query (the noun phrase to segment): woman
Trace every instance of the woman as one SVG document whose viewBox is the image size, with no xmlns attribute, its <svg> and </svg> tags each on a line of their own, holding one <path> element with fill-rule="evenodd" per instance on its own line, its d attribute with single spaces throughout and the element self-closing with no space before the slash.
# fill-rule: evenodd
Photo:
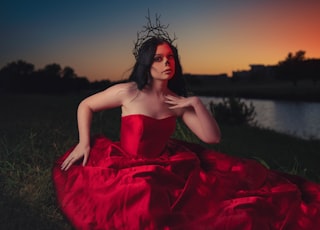
<svg viewBox="0 0 320 230">
<path fill-rule="evenodd" d="M 176 117 L 181 117 L 184 122 L 204 143 L 216 143 L 220 142 L 220 130 L 215 120 L 197 97 L 183 97 L 185 92 L 182 81 L 182 69 L 179 61 L 177 49 L 169 42 L 162 38 L 153 37 L 144 42 L 139 49 L 136 62 L 128 82 L 115 85 L 82 101 L 78 108 L 79 143 L 58 160 L 52 172 L 58 200 L 62 210 L 77 229 L 293 229 L 316 229 L 320 224 L 320 189 L 319 185 L 269 170 L 253 160 L 235 158 L 192 144 L 170 138 L 175 128 Z M 103 136 L 90 141 L 90 124 L 93 112 L 121 106 L 122 115 L 120 141 L 115 143 Z"/>
</svg>

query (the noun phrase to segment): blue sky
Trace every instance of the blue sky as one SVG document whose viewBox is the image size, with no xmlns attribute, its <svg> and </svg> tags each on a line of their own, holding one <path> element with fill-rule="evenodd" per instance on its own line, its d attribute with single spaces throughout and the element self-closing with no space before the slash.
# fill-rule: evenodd
<svg viewBox="0 0 320 230">
<path fill-rule="evenodd" d="M 63 67 L 68 66 L 72 67 L 79 76 L 85 76 L 92 80 L 107 79 L 115 80 L 126 78 L 134 62 L 132 50 L 137 31 L 141 30 L 146 23 L 145 17 L 149 9 L 152 18 L 156 13 L 161 15 L 161 23 L 170 25 L 168 30 L 171 34 L 175 33 L 178 39 L 176 43 L 179 49 L 184 72 L 199 74 L 211 74 L 226 73 L 231 74 L 232 70 L 248 69 L 250 64 L 276 64 L 280 59 L 284 59 L 288 52 L 294 52 L 300 49 L 305 50 L 307 56 L 320 57 L 320 47 L 317 42 L 320 38 L 319 22 L 320 2 L 314 1 L 283 0 L 255 1 L 251 0 L 237 1 L 193 0 L 132 1 L 128 0 L 110 1 L 92 1 L 74 0 L 38 1 L 32 0 L 26 1 L 6 0 L 1 2 L 0 13 L 0 27 L 1 31 L 0 50 L 0 68 L 9 62 L 21 59 L 34 64 L 36 68 L 43 68 L 46 64 L 57 63 Z"/>
</svg>

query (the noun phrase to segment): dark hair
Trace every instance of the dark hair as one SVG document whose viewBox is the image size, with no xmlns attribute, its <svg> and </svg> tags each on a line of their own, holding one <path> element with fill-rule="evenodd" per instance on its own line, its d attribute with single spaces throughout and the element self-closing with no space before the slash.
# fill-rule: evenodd
<svg viewBox="0 0 320 230">
<path fill-rule="evenodd" d="M 150 71 L 153 62 L 157 47 L 159 45 L 166 43 L 169 45 L 173 52 L 175 61 L 175 72 L 173 77 L 168 82 L 168 88 L 178 95 L 182 96 L 186 96 L 185 81 L 184 83 L 181 64 L 179 59 L 178 52 L 177 48 L 175 47 L 169 42 L 162 38 L 152 37 L 143 43 L 139 49 L 135 64 L 131 73 L 129 77 L 129 81 L 134 81 L 137 85 L 139 90 L 142 90 L 148 83 L 151 76 Z"/>
</svg>

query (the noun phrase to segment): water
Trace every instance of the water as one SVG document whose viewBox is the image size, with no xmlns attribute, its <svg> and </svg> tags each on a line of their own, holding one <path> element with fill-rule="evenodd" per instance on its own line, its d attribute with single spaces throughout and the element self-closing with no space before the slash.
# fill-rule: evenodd
<svg viewBox="0 0 320 230">
<path fill-rule="evenodd" d="M 284 101 L 268 100 L 246 99 L 242 99 L 245 103 L 249 104 L 251 101 L 255 108 L 256 114 L 255 120 L 259 126 L 295 136 L 306 139 L 320 139 L 320 103 L 310 102 L 302 102 Z M 208 104 L 210 101 L 217 102 L 221 101 L 221 98 L 211 97 L 201 97 L 203 103 Z"/>
</svg>

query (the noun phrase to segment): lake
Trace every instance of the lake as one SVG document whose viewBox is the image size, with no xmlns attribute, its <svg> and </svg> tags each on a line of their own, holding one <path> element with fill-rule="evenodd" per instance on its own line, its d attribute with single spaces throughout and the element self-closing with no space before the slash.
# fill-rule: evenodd
<svg viewBox="0 0 320 230">
<path fill-rule="evenodd" d="M 271 129 L 279 132 L 288 134 L 302 138 L 307 139 L 320 139 L 320 103 L 312 102 L 300 102 L 288 101 L 270 100 L 248 99 L 241 99 L 247 104 L 252 103 L 255 108 L 256 114 L 255 120 L 258 126 Z M 216 103 L 222 100 L 221 98 L 213 97 L 200 97 L 204 104 L 208 105 L 209 102 L 212 101 Z"/>
</svg>

